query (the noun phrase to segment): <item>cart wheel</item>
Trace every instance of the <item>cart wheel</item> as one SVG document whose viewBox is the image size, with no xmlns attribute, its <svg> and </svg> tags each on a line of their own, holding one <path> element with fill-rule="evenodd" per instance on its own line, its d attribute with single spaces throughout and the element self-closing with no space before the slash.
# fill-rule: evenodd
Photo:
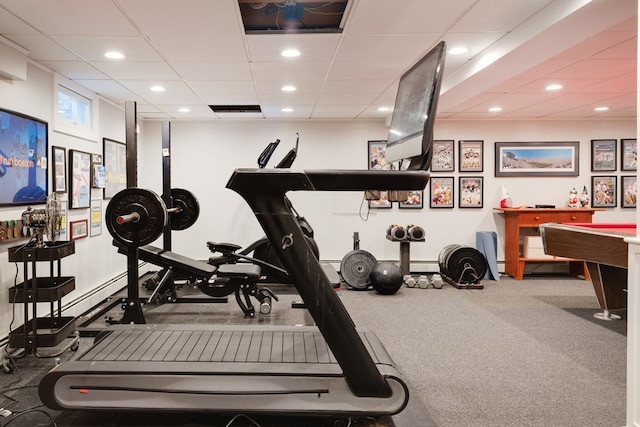
<svg viewBox="0 0 640 427">
<path fill-rule="evenodd" d="M 79 341 L 76 340 L 72 345 L 71 344 L 70 350 L 74 352 L 78 350 L 79 348 Z"/>
<path fill-rule="evenodd" d="M 11 361 L 5 361 L 2 365 L 2 369 L 5 374 L 9 374 L 13 373 L 13 367 L 10 362 Z"/>
</svg>

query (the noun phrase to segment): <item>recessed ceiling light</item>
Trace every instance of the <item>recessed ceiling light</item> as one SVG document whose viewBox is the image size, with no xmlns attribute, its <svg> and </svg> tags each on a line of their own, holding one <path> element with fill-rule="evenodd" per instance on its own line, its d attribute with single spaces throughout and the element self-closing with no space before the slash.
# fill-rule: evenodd
<svg viewBox="0 0 640 427">
<path fill-rule="evenodd" d="M 179 108 L 178 111 L 182 113 L 187 113 L 191 111 L 189 108 L 183 107 L 181 108 Z"/>
<path fill-rule="evenodd" d="M 391 110 L 391 108 L 389 107 L 379 107 L 377 110 L 377 111 L 382 112 L 387 112 Z"/>
<path fill-rule="evenodd" d="M 550 91 L 554 91 L 562 89 L 564 87 L 560 84 L 550 84 L 545 87 L 545 90 Z"/>
<path fill-rule="evenodd" d="M 164 92 L 166 89 L 164 87 L 157 85 L 151 87 L 150 90 L 156 92 Z"/>
<path fill-rule="evenodd" d="M 282 91 L 288 92 L 292 92 L 297 90 L 295 86 L 290 85 L 286 85 L 281 88 Z"/>
<path fill-rule="evenodd" d="M 502 111 L 502 107 L 501 107 L 495 106 L 497 107 L 490 107 L 488 111 L 493 112 L 498 112 Z"/>
<path fill-rule="evenodd" d="M 595 111 L 608 111 L 609 109 L 609 107 L 603 106 L 599 107 L 595 107 L 594 110 Z"/>
<path fill-rule="evenodd" d="M 458 55 L 463 54 L 468 52 L 468 48 L 467 48 L 463 46 L 457 46 L 459 47 L 454 47 L 448 50 L 448 53 L 452 55 Z"/>
<path fill-rule="evenodd" d="M 280 110 L 283 112 L 293 112 L 293 108 L 287 107 L 283 108 Z"/>
<path fill-rule="evenodd" d="M 123 53 L 116 51 L 109 51 L 104 54 L 105 57 L 111 59 L 124 59 L 125 55 Z"/>
<path fill-rule="evenodd" d="M 293 57 L 297 57 L 301 54 L 299 50 L 295 49 L 286 49 L 281 52 L 281 56 L 285 57 L 289 57 L 289 58 Z"/>
</svg>

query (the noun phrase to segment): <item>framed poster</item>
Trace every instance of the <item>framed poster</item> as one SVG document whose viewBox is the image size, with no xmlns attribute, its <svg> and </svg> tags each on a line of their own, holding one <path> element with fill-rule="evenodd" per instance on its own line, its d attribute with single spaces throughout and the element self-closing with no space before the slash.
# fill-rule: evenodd
<svg viewBox="0 0 640 427">
<path fill-rule="evenodd" d="M 450 172 L 454 171 L 455 160 L 454 145 L 454 140 L 434 140 L 432 148 L 433 154 L 431 166 L 431 172 Z"/>
<path fill-rule="evenodd" d="M 483 172 L 483 140 L 461 140 L 459 143 L 459 157 L 460 161 L 459 170 L 461 172 Z"/>
<path fill-rule="evenodd" d="M 392 207 L 392 203 L 388 198 L 388 192 L 386 191 L 380 191 L 380 198 L 377 200 L 370 200 L 368 201 L 369 205 L 369 208 L 376 209 L 389 209 Z"/>
<path fill-rule="evenodd" d="M 591 140 L 591 171 L 615 171 L 617 168 L 616 161 L 617 163 L 617 140 L 613 139 L 605 139 L 601 140 Z"/>
<path fill-rule="evenodd" d="M 100 235 L 102 232 L 102 199 L 93 199 L 91 202 L 91 206 L 90 213 L 91 211 L 90 220 L 90 236 L 92 237 Z"/>
<path fill-rule="evenodd" d="M 431 177 L 429 181 L 430 195 L 430 208 L 454 208 L 454 177 Z"/>
<path fill-rule="evenodd" d="M 637 171 L 637 139 L 621 139 L 621 171 Z"/>
<path fill-rule="evenodd" d="M 617 176 L 592 176 L 592 207 L 616 207 L 617 193 Z"/>
<path fill-rule="evenodd" d="M 77 150 L 70 150 L 70 162 L 69 166 L 70 186 L 70 191 L 69 204 L 70 209 L 89 208 L 90 204 L 91 188 L 90 182 L 91 178 L 90 174 L 91 164 L 91 154 Z"/>
<path fill-rule="evenodd" d="M 67 191 L 66 184 L 66 175 L 67 171 L 66 160 L 66 149 L 62 147 L 52 146 L 52 158 L 53 166 L 52 164 L 53 176 L 54 180 L 53 191 L 57 193 L 63 193 Z"/>
<path fill-rule="evenodd" d="M 403 201 L 404 202 L 399 202 L 399 209 L 423 209 L 423 191 L 421 190 L 416 191 L 408 191 L 408 195 L 407 200 Z"/>
<path fill-rule="evenodd" d="M 459 177 L 459 208 L 483 208 L 483 177 L 477 176 L 472 177 Z"/>
<path fill-rule="evenodd" d="M 84 219 L 84 220 L 71 221 L 69 224 L 70 228 L 70 240 L 76 240 L 82 238 L 88 237 L 88 220 Z"/>
<path fill-rule="evenodd" d="M 633 208 L 637 207 L 637 176 L 623 176 L 621 185 L 622 191 L 621 206 L 624 208 Z"/>
<path fill-rule="evenodd" d="M 126 188 L 127 184 L 126 179 L 126 144 L 113 140 L 107 138 L 103 138 L 103 162 L 105 178 L 104 187 L 104 199 L 109 199 L 118 192 Z"/>
<path fill-rule="evenodd" d="M 574 176 L 579 176 L 579 141 L 567 141 L 565 142 L 495 142 L 495 176 L 499 177 Z"/>
<path fill-rule="evenodd" d="M 385 154 L 387 143 L 386 141 L 368 141 L 368 170 L 390 170 L 394 169 L 393 163 L 386 160 Z"/>
</svg>

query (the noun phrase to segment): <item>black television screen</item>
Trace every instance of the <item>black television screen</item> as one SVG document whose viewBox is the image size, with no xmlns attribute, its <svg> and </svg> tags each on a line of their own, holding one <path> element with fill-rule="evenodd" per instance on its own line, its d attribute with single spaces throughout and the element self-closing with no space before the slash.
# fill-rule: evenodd
<svg viewBox="0 0 640 427">
<path fill-rule="evenodd" d="M 433 129 L 442 79 L 445 57 L 446 43 L 442 40 L 411 68 L 402 75 L 398 89 L 387 141 L 386 158 L 391 161 L 420 157 L 430 153 Z M 422 164 L 426 168 L 430 164 Z"/>
<path fill-rule="evenodd" d="M 48 126 L 46 122 L 37 119 L 20 113 L 0 109 L 0 206 L 42 204 L 46 203 L 48 176 L 47 172 L 48 134 Z"/>
</svg>

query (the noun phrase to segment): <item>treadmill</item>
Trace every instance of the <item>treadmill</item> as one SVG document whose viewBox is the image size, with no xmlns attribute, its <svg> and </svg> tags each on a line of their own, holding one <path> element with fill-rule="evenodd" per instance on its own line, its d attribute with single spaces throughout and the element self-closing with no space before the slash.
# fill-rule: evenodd
<svg viewBox="0 0 640 427">
<path fill-rule="evenodd" d="M 401 77 L 388 143 L 388 160 L 412 158 L 408 170 L 338 170 L 236 169 L 226 185 L 242 196 L 250 206 L 290 275 L 316 326 L 186 325 L 114 325 L 87 351 L 76 360 L 64 362 L 46 374 L 39 384 L 39 397 L 48 408 L 60 410 L 150 410 L 281 415 L 360 416 L 396 415 L 405 408 L 409 399 L 408 387 L 390 356 L 373 332 L 356 327 L 305 240 L 303 233 L 286 203 L 286 192 L 294 191 L 423 190 L 428 182 L 434 122 L 444 63 L 445 43 L 441 42 Z"/>
</svg>

